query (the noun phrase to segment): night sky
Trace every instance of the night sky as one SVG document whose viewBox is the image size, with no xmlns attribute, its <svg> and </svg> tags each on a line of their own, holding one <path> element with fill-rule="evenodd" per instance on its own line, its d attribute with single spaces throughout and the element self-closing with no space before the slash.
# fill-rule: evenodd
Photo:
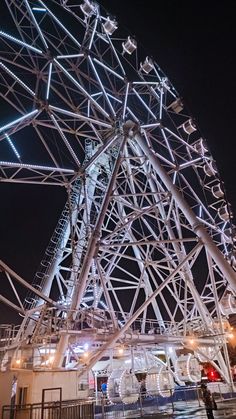
<svg viewBox="0 0 236 419">
<path fill-rule="evenodd" d="M 142 44 L 148 55 L 155 59 L 180 94 L 197 123 L 202 135 L 206 139 L 219 171 L 234 212 L 236 215 L 235 174 L 235 109 L 236 95 L 235 50 L 236 30 L 233 3 L 229 2 L 166 0 L 162 1 L 120 0 L 101 0 L 100 4 L 105 7 L 130 34 L 135 36 L 138 43 Z M 51 187 L 4 184 L 0 185 L 1 190 L 0 225 L 0 258 L 30 282 L 39 264 L 62 209 L 66 194 L 62 190 L 56 191 Z M 12 312 L 0 304 L 0 322 L 10 322 L 14 316 Z M 0 6 L 0 16 L 4 16 L 1 11 L 6 12 L 4 0 Z"/>
</svg>

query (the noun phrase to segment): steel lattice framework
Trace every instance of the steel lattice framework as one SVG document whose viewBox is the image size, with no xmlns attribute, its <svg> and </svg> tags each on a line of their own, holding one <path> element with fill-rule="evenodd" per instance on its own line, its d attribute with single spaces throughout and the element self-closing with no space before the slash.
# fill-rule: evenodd
<svg viewBox="0 0 236 419">
<path fill-rule="evenodd" d="M 130 338 L 130 342 L 145 344 L 152 320 L 161 332 L 151 341 L 161 345 L 171 342 L 188 346 L 189 329 L 195 332 L 203 349 L 209 341 L 217 350 L 225 344 L 219 300 L 225 298 L 227 290 L 236 291 L 236 282 L 230 206 L 225 198 L 224 189 L 211 154 L 195 123 L 175 89 L 155 61 L 147 57 L 132 37 L 124 37 L 115 20 L 107 16 L 97 4 L 86 1 L 81 5 L 69 1 L 5 0 L 12 22 L 3 22 L 0 38 L 0 89 L 2 113 L 0 131 L 0 170 L 2 182 L 64 187 L 68 194 L 68 200 L 31 286 L 1 261 L 2 275 L 6 275 L 12 287 L 12 300 L 2 292 L 1 301 L 16 309 L 25 316 L 17 335 L 11 339 L 11 348 L 15 347 L 29 335 L 34 342 L 41 342 L 45 334 L 57 336 L 54 366 L 62 366 L 67 348 L 76 345 L 76 326 L 85 312 L 93 333 L 92 317 L 98 331 L 104 321 L 110 324 L 109 334 L 96 335 L 94 349 L 87 363 L 89 368 L 111 347 Z M 15 281 L 26 287 L 27 294 L 23 301 L 17 293 Z M 227 379 L 224 356 L 219 353 L 217 357 L 221 372 Z M 134 328 L 139 328 L 138 335 L 134 335 Z M 57 319 L 52 329 L 50 321 Z"/>
</svg>

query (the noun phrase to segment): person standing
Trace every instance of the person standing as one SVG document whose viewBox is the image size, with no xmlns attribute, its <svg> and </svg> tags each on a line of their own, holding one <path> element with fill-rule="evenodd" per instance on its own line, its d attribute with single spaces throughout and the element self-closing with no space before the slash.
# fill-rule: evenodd
<svg viewBox="0 0 236 419">
<path fill-rule="evenodd" d="M 101 389 L 103 397 L 106 398 L 107 394 L 107 385 L 106 381 L 103 381 L 101 385 Z"/>
<path fill-rule="evenodd" d="M 208 389 L 206 384 L 202 383 L 201 386 L 202 395 L 202 399 L 205 405 L 207 417 L 209 419 L 214 419 L 213 410 L 215 407 L 215 401 L 213 396 L 210 390 Z"/>
</svg>

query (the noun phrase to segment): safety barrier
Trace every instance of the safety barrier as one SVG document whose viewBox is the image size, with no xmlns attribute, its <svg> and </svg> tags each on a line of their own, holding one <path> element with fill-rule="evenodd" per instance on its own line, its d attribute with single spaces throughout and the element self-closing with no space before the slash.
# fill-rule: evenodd
<svg viewBox="0 0 236 419">
<path fill-rule="evenodd" d="M 106 398 L 102 398 L 97 402 L 95 410 L 96 414 L 95 419 L 120 419 L 126 417 L 139 419 L 140 418 L 151 417 L 161 419 L 172 417 L 174 412 L 180 415 L 175 417 L 181 417 L 185 414 L 185 417 L 193 418 L 200 417 L 202 413 L 205 416 L 205 407 L 201 397 L 201 392 L 198 385 L 191 386 L 177 387 L 170 397 L 154 396 L 146 394 L 141 394 L 137 402 L 130 404 L 125 404 L 121 403 L 115 404 L 110 404 Z M 209 383 L 208 387 L 210 388 L 216 399 L 217 403 L 224 414 L 230 415 L 234 410 L 236 395 L 236 393 L 230 391 L 227 385 L 223 383 Z"/>
<path fill-rule="evenodd" d="M 95 415 L 94 410 L 94 401 L 64 401 L 62 402 L 54 402 L 41 404 L 31 404 L 10 406 L 3 406 L 2 411 L 2 419 L 94 419 Z"/>
</svg>

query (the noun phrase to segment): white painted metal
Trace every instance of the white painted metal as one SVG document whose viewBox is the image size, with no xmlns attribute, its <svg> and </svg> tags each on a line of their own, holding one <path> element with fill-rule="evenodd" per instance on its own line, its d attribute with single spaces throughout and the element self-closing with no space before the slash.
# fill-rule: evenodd
<svg viewBox="0 0 236 419">
<path fill-rule="evenodd" d="M 131 403 L 135 403 L 139 399 L 140 393 L 140 386 L 136 377 L 135 374 L 127 370 L 121 369 L 114 369 L 108 379 L 107 386 L 107 393 L 109 401 L 113 403 L 118 403 L 122 402 L 126 404 Z"/>
<path fill-rule="evenodd" d="M 205 342 L 215 349 L 213 361 L 227 382 L 231 382 L 225 348 L 228 336 L 222 327 L 224 315 L 236 310 L 230 302 L 223 297 L 221 305 L 225 311 L 221 310 L 218 301 L 225 295 L 230 283 L 233 302 L 236 286 L 233 252 L 235 244 L 233 236 L 231 213 L 215 163 L 183 101 L 155 61 L 144 57 L 137 42 L 130 37 L 116 37 L 117 22 L 111 20 L 95 3 L 86 1 L 81 5 L 70 7 L 67 2 L 37 1 L 40 11 L 32 0 L 5 0 L 9 15 L 13 19 L 18 36 L 11 36 L 11 20 L 4 21 L 4 31 L 0 31 L 0 66 L 1 108 L 7 111 L 1 115 L 0 130 L 1 182 L 64 187 L 69 196 L 31 287 L 4 264 L 1 265 L 13 296 L 2 293 L 0 300 L 25 315 L 24 319 L 19 329 L 2 327 L 1 352 L 10 351 L 14 363 L 17 356 L 15 350 L 27 341 L 34 349 L 50 343 L 54 354 L 48 366 L 58 368 L 76 366 L 80 377 L 100 359 L 128 343 L 131 353 L 136 345 L 150 352 L 157 347 L 167 350 L 168 345 L 173 345 L 172 359 L 176 358 L 175 349 L 185 347 L 200 355 Z M 28 291 L 26 298 L 19 294 L 14 281 L 19 280 Z M 45 368 L 45 361 L 38 352 L 37 368 Z M 213 318 L 217 318 L 220 328 L 212 328 Z M 194 338 L 195 346 L 191 347 L 190 339 Z M 86 352 L 83 348 L 85 344 L 90 347 Z"/>
</svg>

